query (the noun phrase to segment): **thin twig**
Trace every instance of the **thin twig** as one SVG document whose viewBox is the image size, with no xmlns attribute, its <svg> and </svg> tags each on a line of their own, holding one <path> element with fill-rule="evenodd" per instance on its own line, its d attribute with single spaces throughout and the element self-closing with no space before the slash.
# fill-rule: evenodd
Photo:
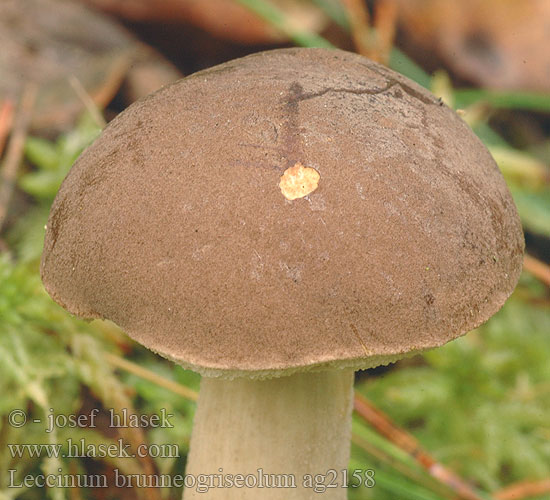
<svg viewBox="0 0 550 500">
<path fill-rule="evenodd" d="M 0 419 L 0 449 L 4 450 L 8 449 L 8 444 L 10 441 L 10 433 L 11 429 L 7 413 L 5 413 Z M 4 453 L 0 453 L 0 470 L 8 470 L 10 467 L 10 459 L 9 454 Z M 6 475 L 0 475 L 0 491 L 4 491 L 7 487 L 7 479 Z"/>
<path fill-rule="evenodd" d="M 115 58 L 112 63 L 106 79 L 98 88 L 87 91 L 96 106 L 101 110 L 107 107 L 119 90 L 122 85 L 125 78 L 135 60 L 135 56 L 132 50 L 126 50 Z"/>
<path fill-rule="evenodd" d="M 0 157 L 1 157 L 6 140 L 13 123 L 14 103 L 10 100 L 5 100 L 0 107 Z"/>
<path fill-rule="evenodd" d="M 494 493 L 493 496 L 496 500 L 518 500 L 535 497 L 550 493 L 550 479 L 546 479 L 546 480 L 515 483 Z"/>
<path fill-rule="evenodd" d="M 395 34 L 397 14 L 397 8 L 394 0 L 378 0 L 375 4 L 375 8 L 374 17 L 372 21 L 372 27 L 368 9 L 364 0 L 340 0 L 346 11 L 351 34 L 356 51 L 361 54 L 383 64 L 387 64 L 393 44 Z"/>
<path fill-rule="evenodd" d="M 374 27 L 376 31 L 376 43 L 375 50 L 376 60 L 381 63 L 387 65 L 388 63 L 395 35 L 397 16 L 397 8 L 395 0 L 378 0 L 375 5 Z"/>
<path fill-rule="evenodd" d="M 372 405 L 367 399 L 360 394 L 356 392 L 354 402 L 355 411 L 367 422 L 377 430 L 382 435 L 413 457 L 419 464 L 427 470 L 430 475 L 441 483 L 453 490 L 457 499 L 466 500 L 482 500 L 480 496 L 462 479 L 439 463 L 425 451 L 421 447 L 415 438 L 392 422 L 389 417 L 380 410 Z"/>
<path fill-rule="evenodd" d="M 372 57 L 372 44 L 370 26 L 369 28 L 370 18 L 369 13 L 367 9 L 366 4 L 363 0 L 340 0 L 345 9 L 352 37 L 356 51 L 360 54 L 368 57 Z"/>
<path fill-rule="evenodd" d="M 182 385 L 165 378 L 155 373 L 132 362 L 111 353 L 104 353 L 108 362 L 115 367 L 123 369 L 137 376 L 150 381 L 175 393 L 187 399 L 195 401 L 198 399 L 198 394 L 194 391 Z M 141 444 L 145 442 L 145 438 L 141 428 L 130 428 L 126 429 L 122 428 L 121 431 L 126 431 L 127 438 L 133 442 L 135 450 Z M 151 459 L 148 455 L 138 455 L 138 460 L 148 476 L 154 474 L 154 465 Z M 160 500 L 160 495 L 154 488 L 147 488 L 145 494 L 148 500 Z M 123 395 L 123 401 L 119 401 L 117 405 L 120 408 L 130 408 L 130 401 Z"/>
<path fill-rule="evenodd" d="M 524 255 L 523 269 L 531 274 L 545 284 L 550 287 L 550 266 L 547 264 L 527 254 Z"/>
<path fill-rule="evenodd" d="M 115 367 L 120 368 L 144 379 L 148 380 L 185 398 L 192 401 L 198 401 L 198 394 L 191 389 L 155 373 L 132 362 L 110 353 L 106 355 L 107 360 Z"/>
<path fill-rule="evenodd" d="M 80 486 L 77 483 L 76 487 L 69 488 L 69 496 L 70 500 L 84 500 Z M 69 467 L 70 475 L 74 477 L 78 477 L 78 468 L 77 461 L 69 461 Z"/>
<path fill-rule="evenodd" d="M 141 426 L 123 425 L 116 428 L 118 433 L 123 440 L 129 443 L 133 454 L 136 455 L 136 459 L 145 475 L 151 478 L 156 472 L 156 468 L 152 458 L 148 453 L 135 453 L 140 449 L 144 451 L 147 449 L 144 429 Z M 133 407 L 130 399 L 124 391 L 113 391 L 108 400 L 112 406 L 113 410 L 121 417 L 124 411 L 136 415 L 137 413 Z M 137 490 L 138 498 L 143 498 L 147 500 L 161 500 L 161 495 L 158 489 L 151 485 L 145 485 L 145 487 Z"/>
<path fill-rule="evenodd" d="M 97 126 L 102 129 L 107 125 L 105 120 L 94 101 L 88 93 L 80 81 L 74 76 L 69 76 L 69 82 L 75 92 L 84 105 L 96 123 Z"/>
<path fill-rule="evenodd" d="M 31 120 L 33 107 L 36 99 L 37 89 L 34 84 L 29 84 L 24 89 L 21 97 L 7 150 L 1 173 L 2 183 L 0 187 L 0 231 L 4 223 L 7 213 L 8 207 L 16 181 L 18 169 L 22 159 L 25 140 Z"/>
<path fill-rule="evenodd" d="M 380 461 L 385 463 L 404 476 L 434 492 L 450 500 L 457 499 L 453 492 L 449 491 L 448 487 L 430 477 L 423 477 L 415 470 L 402 463 L 399 462 L 385 452 L 381 450 L 365 439 L 357 434 L 352 432 L 352 443 Z"/>
</svg>

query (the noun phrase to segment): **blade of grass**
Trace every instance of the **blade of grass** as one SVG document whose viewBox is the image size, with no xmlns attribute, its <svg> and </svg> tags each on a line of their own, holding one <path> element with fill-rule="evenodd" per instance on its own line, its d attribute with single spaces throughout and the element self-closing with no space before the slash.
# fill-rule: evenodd
<svg viewBox="0 0 550 500">
<path fill-rule="evenodd" d="M 400 50 L 394 47 L 391 51 L 389 61 L 389 67 L 413 80 L 420 85 L 428 89 L 431 87 L 431 76 L 426 72 L 413 60 Z"/>
<path fill-rule="evenodd" d="M 458 498 L 465 500 L 481 500 L 481 497 L 460 477 L 440 464 L 423 449 L 414 437 L 393 423 L 388 416 L 375 407 L 363 396 L 356 392 L 354 402 L 355 411 L 367 422 L 375 428 L 382 435 L 408 453 L 424 468 L 428 471 L 431 476 L 448 486 L 453 490 Z"/>
<path fill-rule="evenodd" d="M 348 20 L 345 11 L 342 6 L 339 0 L 312 0 L 313 4 L 314 3 L 327 14 L 329 18 L 333 20 L 335 23 L 349 33 L 350 28 Z"/>
<path fill-rule="evenodd" d="M 550 169 L 540 160 L 524 152 L 508 146 L 490 146 L 489 149 L 498 166 L 508 182 L 512 182 L 516 184 L 528 187 L 532 190 L 536 191 L 550 185 Z"/>
<path fill-rule="evenodd" d="M 510 147 L 506 141 L 494 130 L 486 123 L 482 122 L 475 125 L 473 129 L 477 136 L 483 141 L 486 146 L 493 146 Z"/>
<path fill-rule="evenodd" d="M 538 192 L 522 188 L 516 185 L 510 184 L 509 188 L 511 192 L 518 210 L 524 228 L 532 232 L 543 236 L 550 237 L 550 214 L 548 210 L 548 200 L 550 197 L 550 188 L 543 189 Z"/>
<path fill-rule="evenodd" d="M 430 88 L 431 82 L 431 77 L 414 61 L 403 52 L 395 47 L 392 47 L 389 58 L 389 67 L 410 78 L 425 88 Z M 266 0 L 235 0 L 259 15 L 260 17 L 285 33 L 289 30 L 285 15 L 282 11 Z M 347 18 L 346 12 L 341 3 L 330 0 L 313 0 L 319 4 L 331 19 L 349 32 L 350 28 Z M 310 47 L 334 47 L 328 40 L 316 34 L 307 32 L 296 33 L 291 30 L 289 37 L 299 46 Z"/>
<path fill-rule="evenodd" d="M 423 489 L 406 479 L 390 475 L 384 471 L 376 471 L 375 475 L 376 487 L 381 487 L 385 490 L 393 494 L 395 499 L 410 500 L 441 500 L 441 497 L 434 494 Z"/>
<path fill-rule="evenodd" d="M 453 492 L 440 483 L 428 476 L 424 476 L 418 471 L 388 454 L 374 445 L 356 432 L 352 434 L 352 443 L 381 462 L 386 464 L 403 476 L 410 479 L 419 485 L 421 485 L 445 498 L 452 500 L 456 498 Z"/>
<path fill-rule="evenodd" d="M 0 187 L 0 230 L 1 230 L 7 214 L 8 207 L 16 181 L 17 176 L 17 172 L 23 156 L 25 139 L 30 123 L 37 92 L 36 85 L 30 84 L 24 88 L 20 101 L 5 159 L 2 165 L 1 175 L 2 183 Z"/>
<path fill-rule="evenodd" d="M 280 9 L 268 0 L 235 0 L 240 4 L 247 8 L 269 23 L 278 30 L 292 40 L 298 45 L 307 47 L 335 48 L 330 42 L 318 34 L 305 30 L 300 30 L 293 27 L 286 14 Z"/>
<path fill-rule="evenodd" d="M 183 397 L 192 401 L 198 401 L 198 395 L 195 391 L 155 373 L 130 361 L 110 353 L 105 355 L 107 360 L 114 366 L 127 371 L 139 377 L 146 379 Z"/>
<path fill-rule="evenodd" d="M 485 101 L 494 108 L 499 109 L 503 108 L 510 109 L 521 109 L 542 112 L 546 112 L 550 111 L 550 94 L 536 93 L 535 92 L 503 91 L 484 89 L 459 89 L 455 90 L 455 97 L 458 107 L 466 107 L 478 101 Z"/>
<path fill-rule="evenodd" d="M 69 82 L 71 86 L 81 101 L 92 117 L 98 127 L 102 129 L 106 126 L 106 122 L 98 107 L 94 101 L 88 93 L 80 81 L 74 76 L 69 76 Z"/>
</svg>

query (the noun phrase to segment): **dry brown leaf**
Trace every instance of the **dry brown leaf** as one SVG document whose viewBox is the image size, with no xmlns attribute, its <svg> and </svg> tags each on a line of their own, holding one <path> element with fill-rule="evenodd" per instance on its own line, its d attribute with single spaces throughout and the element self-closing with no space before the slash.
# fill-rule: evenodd
<svg viewBox="0 0 550 500">
<path fill-rule="evenodd" d="M 245 44 L 270 43 L 286 41 L 286 37 L 256 15 L 234 0 L 81 0 L 96 8 L 131 20 L 146 21 L 186 22 L 197 26 L 217 37 Z M 271 0 L 279 9 L 283 10 L 292 23 L 306 30 L 317 32 L 321 31 L 327 23 L 326 16 L 311 3 L 301 0 Z"/>
<path fill-rule="evenodd" d="M 99 107 L 105 106 L 116 92 L 137 50 L 137 45 L 126 32 L 103 16 L 91 12 L 83 6 L 60 0 L 1 0 L 0 5 L 0 58 L 0 98 L 16 99 L 25 83 L 34 82 L 39 89 L 32 122 L 33 129 L 60 128 L 71 123 L 84 106 L 82 102 L 69 83 L 70 78 L 76 78 Z"/>
<path fill-rule="evenodd" d="M 537 91 L 550 91 L 550 2 L 546 0 L 463 0 L 456 2 L 445 0 L 397 0 L 401 25 L 411 43 L 423 49 L 425 53 L 434 53 L 456 74 L 479 85 L 499 89 L 519 89 Z"/>
</svg>

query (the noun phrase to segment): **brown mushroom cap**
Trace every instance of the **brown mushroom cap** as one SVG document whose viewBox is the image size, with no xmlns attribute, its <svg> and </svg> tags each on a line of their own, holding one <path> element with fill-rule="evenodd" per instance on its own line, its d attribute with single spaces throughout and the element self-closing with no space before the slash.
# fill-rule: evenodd
<svg viewBox="0 0 550 500">
<path fill-rule="evenodd" d="M 111 122 L 99 139 L 80 156 L 62 185 L 50 213 L 41 270 L 46 289 L 55 300 L 77 316 L 111 319 L 144 346 L 204 374 L 268 376 L 332 365 L 362 368 L 388 362 L 410 353 L 441 345 L 482 324 L 502 306 L 517 282 L 522 263 L 523 237 L 516 209 L 497 166 L 481 142 L 454 112 L 409 79 L 353 53 L 323 49 L 282 49 L 256 54 L 196 73 L 137 102 Z M 292 200 L 284 195 L 289 175 L 299 171 L 302 191 Z"/>
</svg>

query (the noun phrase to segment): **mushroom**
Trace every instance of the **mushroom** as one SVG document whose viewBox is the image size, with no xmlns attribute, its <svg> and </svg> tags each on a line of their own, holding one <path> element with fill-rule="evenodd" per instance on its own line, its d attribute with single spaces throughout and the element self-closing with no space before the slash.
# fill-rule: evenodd
<svg viewBox="0 0 550 500">
<path fill-rule="evenodd" d="M 208 494 L 187 487 L 185 499 L 318 498 L 303 476 L 338 473 L 335 483 L 341 487 L 349 456 L 353 371 L 385 364 L 441 345 L 482 324 L 502 306 L 517 282 L 522 263 L 523 235 L 515 206 L 494 160 L 466 124 L 452 111 L 412 81 L 361 56 L 338 50 L 291 48 L 258 53 L 194 74 L 137 102 L 113 120 L 98 139 L 77 160 L 60 189 L 52 207 L 46 233 L 41 272 L 45 287 L 54 300 L 77 316 L 112 319 L 134 339 L 155 352 L 203 375 L 187 468 L 188 475 L 213 474 Z M 267 479 L 295 482 L 296 488 L 268 487 L 258 481 L 270 474 L 288 474 Z M 346 498 L 345 487 L 325 491 L 332 500 Z"/>
</svg>

